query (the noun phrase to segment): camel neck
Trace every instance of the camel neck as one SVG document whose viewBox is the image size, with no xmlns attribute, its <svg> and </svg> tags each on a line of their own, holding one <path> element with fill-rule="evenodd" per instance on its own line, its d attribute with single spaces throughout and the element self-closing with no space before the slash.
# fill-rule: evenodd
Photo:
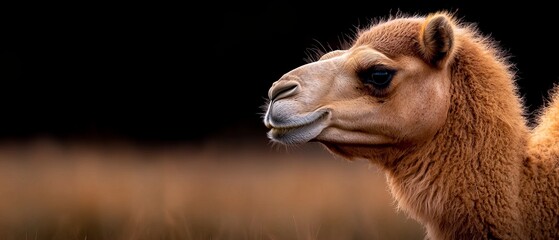
<svg viewBox="0 0 559 240">
<path fill-rule="evenodd" d="M 515 196 L 519 195 L 523 161 L 526 157 L 526 146 L 529 133 L 512 79 L 498 62 L 485 59 L 481 53 L 472 55 L 470 47 L 468 55 L 461 56 L 459 51 L 452 69 L 451 101 L 447 119 L 444 125 L 429 143 L 413 148 L 413 153 L 406 154 L 385 166 L 388 183 L 401 208 L 420 221 L 428 223 L 427 228 L 438 234 L 448 234 L 442 238 L 462 236 L 495 236 L 520 239 L 521 217 L 517 209 L 520 203 Z M 518 222 L 513 226 L 502 223 L 503 221 Z M 507 230 L 493 226 L 508 226 Z"/>
</svg>

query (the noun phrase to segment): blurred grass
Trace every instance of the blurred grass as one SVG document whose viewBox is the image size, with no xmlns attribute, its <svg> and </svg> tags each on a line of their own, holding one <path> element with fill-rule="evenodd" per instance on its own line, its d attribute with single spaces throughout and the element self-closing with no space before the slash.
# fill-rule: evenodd
<svg viewBox="0 0 559 240">
<path fill-rule="evenodd" d="M 0 149 L 0 239 L 187 239 L 306 239 L 423 239 L 423 230 L 417 223 L 398 212 L 385 184 L 384 175 L 366 162 L 350 162 L 330 156 L 326 151 L 313 145 L 288 151 L 263 147 L 228 147 L 215 146 L 196 148 L 187 145 L 152 148 L 146 148 L 124 144 L 62 144 L 50 141 L 34 141 L 25 143 L 2 143 Z"/>
</svg>

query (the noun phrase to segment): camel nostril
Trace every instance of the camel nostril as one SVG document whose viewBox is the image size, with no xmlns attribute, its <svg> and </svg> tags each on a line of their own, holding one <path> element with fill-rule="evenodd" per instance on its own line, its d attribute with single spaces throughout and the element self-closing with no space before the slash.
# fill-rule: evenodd
<svg viewBox="0 0 559 240">
<path fill-rule="evenodd" d="M 283 84 L 275 86 L 272 87 L 269 91 L 268 95 L 270 100 L 274 101 L 283 98 L 290 96 L 296 93 L 296 92 L 298 88 L 298 84 L 296 83 L 290 82 L 292 83 Z"/>
</svg>

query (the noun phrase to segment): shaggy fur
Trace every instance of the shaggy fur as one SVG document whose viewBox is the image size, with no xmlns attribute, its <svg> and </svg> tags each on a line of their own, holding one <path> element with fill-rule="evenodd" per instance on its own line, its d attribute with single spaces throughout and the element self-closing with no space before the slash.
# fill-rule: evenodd
<svg viewBox="0 0 559 240">
<path fill-rule="evenodd" d="M 559 239 L 559 90 L 553 91 L 551 100 L 540 114 L 535 129 L 528 128 L 525 110 L 514 81 L 514 75 L 506 58 L 491 41 L 480 34 L 475 27 L 459 22 L 449 13 L 440 12 L 426 17 L 397 17 L 375 24 L 359 33 L 349 52 L 353 52 L 364 46 L 372 49 L 397 62 L 407 58 L 420 59 L 431 72 L 440 72 L 448 82 L 448 88 L 442 87 L 442 100 L 437 100 L 444 108 L 444 114 L 439 114 L 440 124 L 434 120 L 432 130 L 428 129 L 418 136 L 411 134 L 427 128 L 420 124 L 401 127 L 403 134 L 391 134 L 382 132 L 401 131 L 386 124 L 375 128 L 377 135 L 395 136 L 393 140 L 373 143 L 351 142 L 350 137 L 332 129 L 348 123 L 320 122 L 320 134 L 313 129 L 298 139 L 321 142 L 333 153 L 350 159 L 363 157 L 380 167 L 386 172 L 388 184 L 400 208 L 426 227 L 427 237 L 433 239 Z M 410 80 L 397 80 L 395 76 L 394 86 L 388 89 L 387 96 L 371 94 L 356 83 L 350 86 L 355 93 L 345 92 L 334 98 L 331 92 L 311 109 L 324 109 L 326 121 L 336 121 L 336 109 L 344 103 L 349 103 L 365 92 L 370 106 L 353 106 L 354 111 L 397 104 L 398 91 L 404 91 L 404 84 L 412 84 Z M 295 98 L 303 94 L 317 94 L 318 85 L 304 85 L 305 74 L 318 70 L 328 72 L 323 76 L 336 74 L 338 79 L 344 73 L 351 79 L 357 78 L 338 67 L 318 68 L 311 64 L 291 72 L 278 81 L 277 86 L 287 81 L 298 81 L 296 87 L 285 87 L 275 95 L 284 98 Z M 345 61 L 341 52 L 326 57 L 314 64 L 331 61 L 328 66 L 338 66 L 335 61 Z M 286 127 L 280 134 L 271 131 L 270 138 L 279 143 L 292 143 L 281 139 L 290 133 Z M 265 122 L 269 128 L 276 129 L 271 101 Z M 355 125 L 356 131 L 365 134 L 372 132 L 367 128 L 359 129 Z M 415 114 L 397 115 L 406 118 L 424 116 Z M 303 99 L 307 105 L 312 105 L 310 100 Z M 296 110 L 303 112 L 312 110 Z"/>
</svg>

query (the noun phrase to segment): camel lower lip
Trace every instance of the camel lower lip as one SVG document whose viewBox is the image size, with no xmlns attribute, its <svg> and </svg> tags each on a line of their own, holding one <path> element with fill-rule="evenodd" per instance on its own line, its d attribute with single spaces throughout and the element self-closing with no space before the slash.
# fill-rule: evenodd
<svg viewBox="0 0 559 240">
<path fill-rule="evenodd" d="M 306 142 L 310 141 L 316 137 L 321 132 L 324 127 L 322 123 L 327 119 L 328 114 L 327 110 L 317 115 L 313 120 L 303 124 L 298 124 L 294 126 L 271 127 L 270 131 L 268 133 L 268 137 L 273 141 L 285 144 L 297 144 Z"/>
</svg>

